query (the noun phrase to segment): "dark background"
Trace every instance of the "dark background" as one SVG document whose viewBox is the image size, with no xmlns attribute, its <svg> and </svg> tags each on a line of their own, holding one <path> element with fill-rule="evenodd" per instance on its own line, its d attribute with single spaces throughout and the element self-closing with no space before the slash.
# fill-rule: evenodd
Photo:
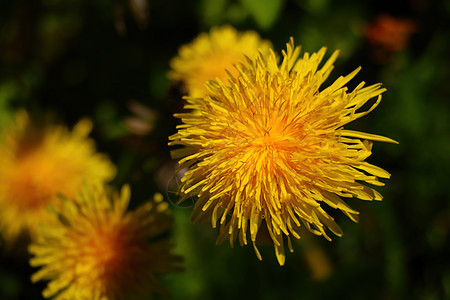
<svg viewBox="0 0 450 300">
<path fill-rule="evenodd" d="M 113 185 L 132 184 L 132 207 L 160 192 L 170 201 L 175 223 L 170 235 L 176 246 L 175 251 L 185 257 L 185 272 L 159 277 L 176 299 L 450 299 L 449 234 L 450 227 L 448 190 L 450 165 L 450 123 L 449 119 L 450 73 L 450 2 L 417 0 L 404 1 L 258 0 L 197 0 L 193 1 L 157 0 L 55 0 L 35 1 L 0 1 L 0 124 L 18 108 L 26 108 L 32 116 L 49 111 L 70 127 L 84 116 L 96 121 L 92 136 L 96 141 L 98 150 L 108 154 L 119 170 Z M 356 224 L 336 213 L 337 222 L 343 227 L 344 236 L 331 242 L 307 234 L 294 244 L 295 253 L 288 253 L 285 267 L 278 266 L 271 244 L 260 246 L 264 261 L 258 261 L 251 246 L 230 248 L 228 244 L 215 246 L 216 232 L 207 224 L 192 225 L 189 221 L 190 203 L 175 205 L 176 180 L 171 178 L 176 163 L 170 159 L 167 136 L 175 132 L 177 121 L 171 114 L 182 110 L 180 85 L 167 80 L 170 59 L 177 54 L 178 48 L 213 25 L 230 24 L 241 30 L 256 30 L 263 38 L 271 40 L 278 54 L 291 35 L 304 51 L 316 51 L 323 46 L 329 47 L 328 56 L 336 49 L 342 49 L 335 69 L 326 84 L 361 65 L 363 69 L 348 86 L 353 87 L 362 80 L 369 84 L 381 82 L 387 89 L 380 106 L 368 116 L 351 124 L 349 128 L 384 135 L 399 141 L 399 145 L 375 143 L 371 162 L 391 172 L 392 177 L 380 191 L 384 196 L 383 202 L 347 201 L 351 206 L 360 211 L 360 223 Z M 15 249 L 0 249 L 0 299 L 39 299 L 44 283 L 32 285 L 24 245 L 19 243 Z M 373 32 L 385 37 L 399 36 L 392 42 L 380 40 Z M 379 22 L 382 14 L 394 22 Z"/>
</svg>

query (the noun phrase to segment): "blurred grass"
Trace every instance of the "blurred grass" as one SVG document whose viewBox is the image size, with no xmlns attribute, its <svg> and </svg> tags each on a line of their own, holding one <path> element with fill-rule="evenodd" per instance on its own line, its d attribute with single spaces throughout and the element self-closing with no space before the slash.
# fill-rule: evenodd
<svg viewBox="0 0 450 300">
<path fill-rule="evenodd" d="M 190 209 L 171 204 L 175 220 L 172 235 L 178 253 L 185 256 L 185 272 L 163 277 L 164 283 L 176 299 L 230 299 L 234 298 L 285 299 L 327 299 L 332 298 L 359 299 L 450 299 L 449 237 L 450 221 L 449 198 L 447 189 L 450 166 L 450 121 L 449 110 L 450 50 L 449 23 L 450 7 L 448 1 L 376 1 L 362 2 L 354 0 L 336 2 L 327 0 L 221 1 L 200 0 L 194 1 L 148 0 L 148 19 L 145 26 L 133 15 L 132 1 L 30 1 L 21 0 L 0 2 L 0 126 L 17 107 L 26 107 L 32 114 L 51 109 L 70 125 L 85 116 L 95 119 L 94 137 L 100 151 L 108 153 L 120 170 L 115 185 L 129 182 L 133 188 L 133 206 L 149 198 L 157 191 L 167 194 L 173 168 L 166 137 L 175 132 L 176 121 L 171 115 L 181 110 L 180 90 L 167 80 L 168 63 L 179 47 L 212 26 L 229 23 L 242 30 L 252 29 L 271 40 L 277 50 L 283 49 L 290 35 L 307 51 L 315 51 L 326 45 L 329 54 L 336 49 L 341 49 L 341 54 L 331 78 L 336 77 L 361 65 L 363 69 L 354 81 L 381 82 L 388 89 L 379 108 L 350 127 L 391 137 L 401 143 L 395 146 L 376 143 L 370 161 L 390 171 L 393 178 L 380 190 L 385 197 L 382 202 L 370 203 L 349 199 L 349 204 L 362 213 L 359 225 L 336 213 L 336 217 L 345 234 L 331 243 L 308 234 L 294 245 L 295 252 L 287 255 L 286 267 L 278 267 L 271 245 L 260 246 L 264 261 L 258 262 L 251 246 L 230 248 L 228 244 L 215 246 L 216 232 L 207 224 L 192 225 L 189 220 Z M 397 52 L 386 52 L 370 43 L 365 34 L 366 27 L 381 13 L 412 20 L 418 26 L 407 46 Z M 0 299 L 38 299 L 42 285 L 32 286 L 29 280 L 31 269 L 26 266 L 26 254 L 12 259 L 12 252 L 3 249 L 0 259 Z M 151 129 L 146 135 L 134 135 L 124 120 L 128 117 L 137 117 L 128 104 L 136 100 L 154 113 Z"/>
</svg>

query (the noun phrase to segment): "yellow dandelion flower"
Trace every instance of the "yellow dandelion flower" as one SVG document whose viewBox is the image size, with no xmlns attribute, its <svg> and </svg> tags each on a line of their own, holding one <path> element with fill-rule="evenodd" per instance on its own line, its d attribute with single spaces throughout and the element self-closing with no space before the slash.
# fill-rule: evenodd
<svg viewBox="0 0 450 300">
<path fill-rule="evenodd" d="M 271 46 L 270 41 L 262 40 L 258 34 L 253 31 L 239 32 L 231 26 L 226 25 L 218 28 L 212 28 L 209 34 L 205 33 L 200 34 L 192 43 L 185 45 L 180 48 L 178 56 L 171 61 L 171 65 L 172 71 L 168 74 L 171 79 L 183 82 L 190 96 L 195 97 L 203 97 L 207 92 L 205 85 L 207 81 L 218 78 L 224 81 L 227 77 L 226 69 L 236 75 L 238 74 L 233 65 L 245 60 L 245 56 L 253 58 L 258 55 L 258 49 L 263 53 L 267 53 Z"/>
<path fill-rule="evenodd" d="M 273 52 L 266 56 L 262 55 L 236 67 L 239 75 L 229 78 L 229 85 L 217 80 L 208 82 L 209 94 L 204 99 L 188 98 L 186 107 L 194 111 L 174 115 L 182 119 L 184 124 L 178 126 L 178 132 L 170 137 L 170 145 L 181 145 L 186 147 L 173 151 L 173 157 L 184 157 L 179 161 L 181 169 L 189 168 L 182 177 L 181 202 L 188 197 L 198 196 L 192 216 L 193 222 L 206 218 L 211 218 L 213 228 L 220 224 L 219 243 L 228 238 L 231 244 L 238 237 L 241 245 L 247 244 L 247 234 L 251 237 L 257 256 L 262 259 L 254 243 L 261 224 L 266 225 L 274 244 L 276 255 L 281 266 L 285 261 L 283 242 L 285 235 L 291 252 L 292 248 L 290 237 L 300 238 L 299 229 L 302 224 L 312 232 L 329 240 L 326 228 L 338 236 L 342 236 L 342 231 L 331 216 L 324 210 L 324 204 L 341 211 L 354 221 L 358 221 L 358 212 L 349 207 L 341 198 L 358 198 L 364 200 L 381 200 L 383 196 L 363 183 L 381 186 L 380 178 L 390 178 L 390 173 L 365 161 L 371 155 L 372 141 L 396 142 L 388 138 L 372 134 L 343 129 L 344 125 L 369 113 L 380 103 L 381 95 L 385 90 L 380 84 L 365 86 L 363 81 L 350 93 L 344 85 L 358 73 L 359 68 L 346 76 L 340 77 L 328 87 L 319 89 L 329 75 L 338 55 L 337 51 L 320 67 L 326 48 L 310 55 L 306 52 L 300 60 L 300 47 L 295 48 L 291 38 L 280 66 Z M 366 110 L 360 110 L 374 96 L 377 100 Z"/>
<path fill-rule="evenodd" d="M 31 266 L 42 266 L 32 277 L 32 281 L 50 280 L 42 295 L 46 298 L 70 300 L 70 299 L 93 300 L 148 299 L 154 291 L 164 294 L 168 294 L 155 278 L 155 274 L 163 274 L 178 270 L 179 257 L 170 253 L 171 246 L 167 240 L 150 241 L 164 233 L 171 224 L 172 220 L 168 214 L 168 206 L 160 194 L 154 197 L 154 202 L 148 202 L 131 212 L 127 212 L 130 196 L 130 189 L 126 184 L 119 194 L 100 186 L 87 187 L 72 201 L 63 198 L 61 208 L 52 209 L 55 217 L 54 223 L 39 227 L 38 238 L 28 249 L 33 256 L 30 261 Z"/>
<path fill-rule="evenodd" d="M 105 182 L 111 179 L 115 173 L 115 168 L 106 156 L 96 153 L 93 141 L 87 137 L 92 127 L 91 121 L 81 120 L 70 133 L 64 126 L 49 126 L 37 129 L 36 124 L 31 123 L 26 111 L 19 111 L 10 127 L 6 125 L 0 138 L 0 231 L 7 242 L 13 242 L 21 232 L 29 233 L 34 237 L 36 225 L 47 220 L 48 216 L 45 206 L 50 203 L 57 203 L 57 193 L 62 193 L 68 196 L 73 196 L 84 181 L 93 182 Z"/>
</svg>

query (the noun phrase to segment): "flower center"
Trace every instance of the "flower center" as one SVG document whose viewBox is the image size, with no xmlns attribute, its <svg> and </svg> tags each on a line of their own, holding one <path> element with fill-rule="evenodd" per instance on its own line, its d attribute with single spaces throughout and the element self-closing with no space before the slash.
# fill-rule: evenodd
<svg viewBox="0 0 450 300">
<path fill-rule="evenodd" d="M 55 194 L 54 188 L 55 186 L 55 180 L 51 177 L 56 175 L 57 169 L 54 169 L 53 166 L 46 166 L 44 162 L 39 160 L 34 157 L 25 157 L 20 161 L 16 169 L 12 172 L 10 182 L 8 193 L 10 200 L 14 202 L 21 210 L 34 210 L 44 206 L 53 199 L 52 198 Z"/>
<path fill-rule="evenodd" d="M 104 229 L 102 228 L 97 230 L 94 235 L 90 238 L 86 246 L 87 249 L 86 254 L 86 258 L 91 264 L 104 271 L 102 275 L 106 278 L 109 278 L 118 274 L 123 270 L 123 266 L 127 258 L 127 249 L 124 235 L 122 230 L 116 226 L 110 226 L 110 228 Z"/>
<path fill-rule="evenodd" d="M 19 210 L 23 212 L 43 209 L 48 203 L 52 202 L 57 194 L 61 193 L 69 197 L 73 195 L 78 187 L 79 182 L 74 171 L 77 168 L 71 164 L 69 159 L 65 159 L 54 153 L 50 153 L 47 151 L 30 152 L 17 158 L 16 168 L 10 172 L 9 184 L 7 194 L 10 201 L 14 203 Z"/>
<path fill-rule="evenodd" d="M 298 140 L 289 132 L 285 132 L 281 126 L 276 126 L 279 124 L 272 124 L 272 126 L 268 128 L 261 131 L 258 137 L 255 138 L 252 143 L 253 146 L 264 148 L 272 150 L 288 151 L 292 151 L 294 149 L 296 140 Z"/>
</svg>

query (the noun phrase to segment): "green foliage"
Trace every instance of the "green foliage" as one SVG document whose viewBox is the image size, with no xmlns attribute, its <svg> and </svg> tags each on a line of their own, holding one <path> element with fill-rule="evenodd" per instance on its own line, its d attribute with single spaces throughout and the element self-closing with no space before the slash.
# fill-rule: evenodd
<svg viewBox="0 0 450 300">
<path fill-rule="evenodd" d="M 215 25 L 217 21 L 222 21 L 224 12 L 228 1 L 226 0 L 221 0 L 213 1 L 207 0 L 203 0 L 201 1 L 200 2 L 200 13 L 202 14 L 204 23 L 208 25 Z"/>
<path fill-rule="evenodd" d="M 285 2 L 284 0 L 240 0 L 243 6 L 255 20 L 261 29 L 267 29 L 271 28 L 277 19 L 278 19 Z"/>
</svg>

